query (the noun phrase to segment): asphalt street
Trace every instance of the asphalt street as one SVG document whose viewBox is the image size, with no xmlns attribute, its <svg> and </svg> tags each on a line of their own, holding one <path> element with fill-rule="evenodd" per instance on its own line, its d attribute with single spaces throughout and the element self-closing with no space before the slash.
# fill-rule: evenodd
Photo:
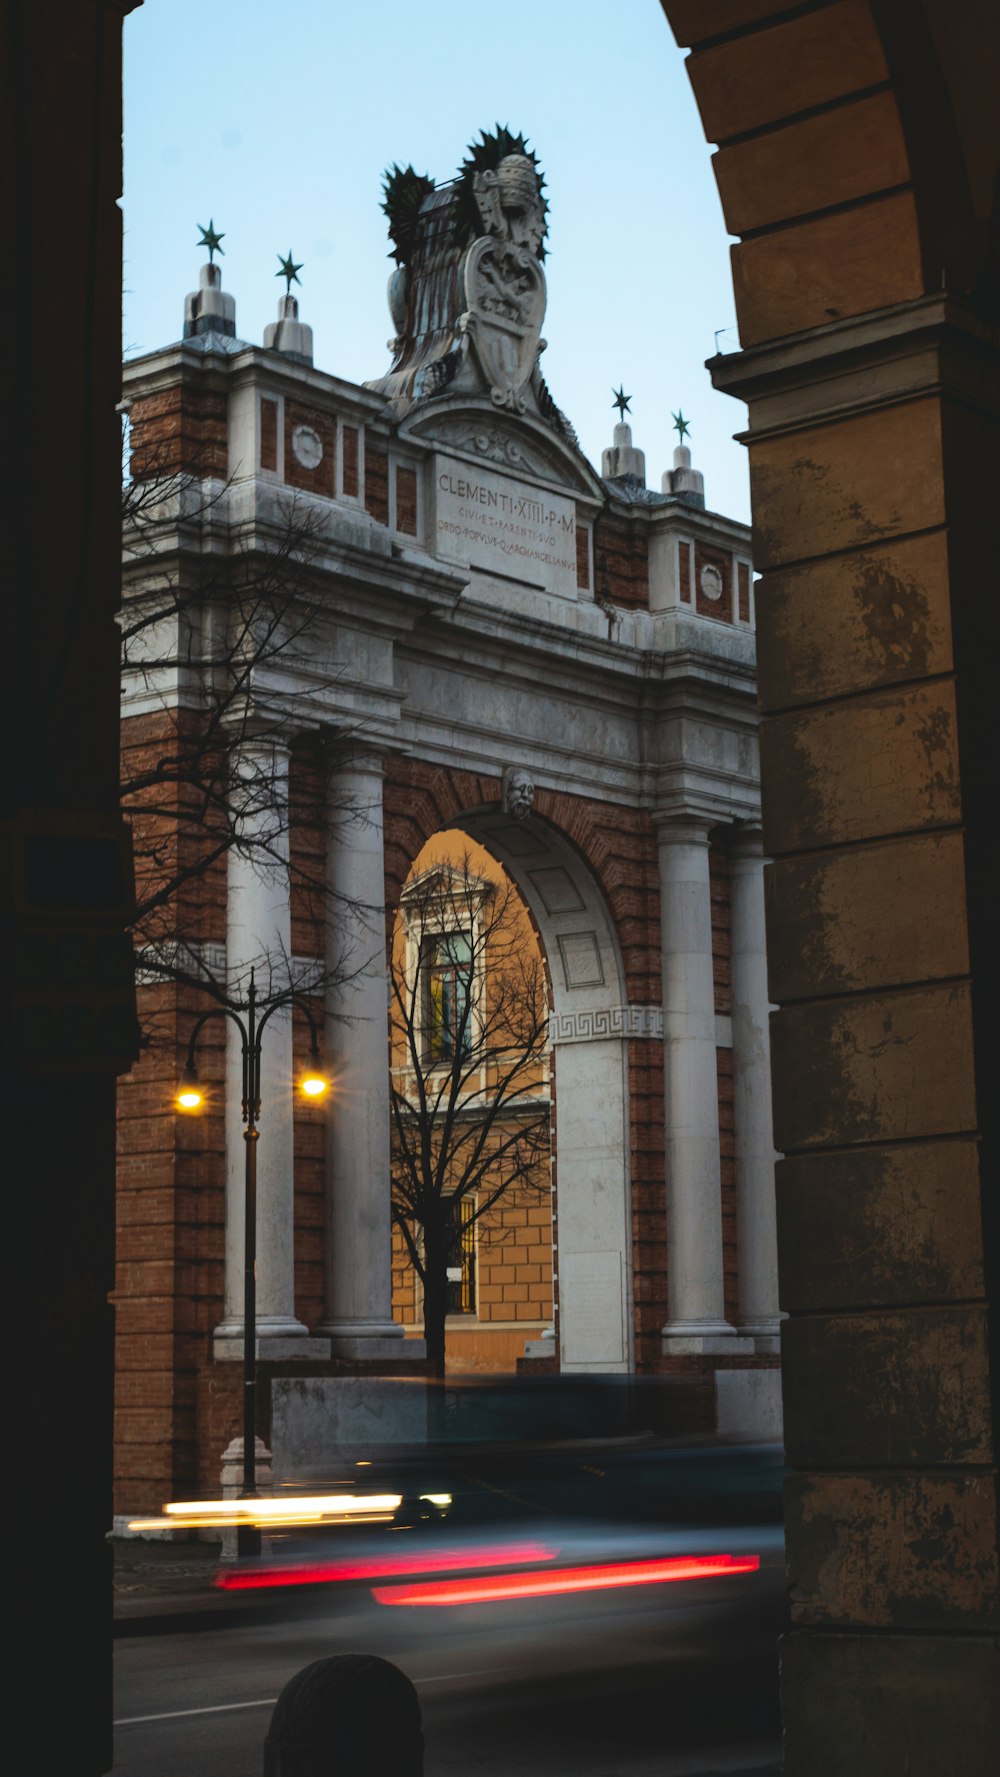
<svg viewBox="0 0 1000 1777">
<path fill-rule="evenodd" d="M 487 1611 L 379 1611 L 367 1601 L 334 1606 L 321 1598 L 242 1613 L 165 1618 L 116 1642 L 115 1777 L 259 1777 L 263 1742 L 275 1700 L 289 1677 L 313 1660 L 339 1652 L 373 1652 L 393 1661 L 417 1686 L 424 1718 L 426 1777 L 479 1772 L 506 1777 L 694 1777 L 694 1773 L 772 1773 L 780 1769 L 776 1643 L 779 1621 L 741 1620 L 718 1604 L 667 1603 L 661 1589 L 650 1588 L 640 1597 L 567 1601 L 524 1601 Z"/>
</svg>

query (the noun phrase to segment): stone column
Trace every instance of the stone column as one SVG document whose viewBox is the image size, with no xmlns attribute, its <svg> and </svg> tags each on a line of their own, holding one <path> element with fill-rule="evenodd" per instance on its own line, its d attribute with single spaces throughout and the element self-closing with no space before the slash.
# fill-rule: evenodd
<svg viewBox="0 0 1000 1777">
<path fill-rule="evenodd" d="M 661 938 L 664 1024 L 669 1319 L 663 1330 L 665 1351 L 689 1353 L 731 1349 L 734 1331 L 724 1317 L 720 1151 L 709 866 L 709 819 L 686 815 L 663 822 L 658 830 L 662 934 Z"/>
<path fill-rule="evenodd" d="M 335 760 L 329 778 L 327 858 L 327 1054 L 332 1067 L 333 1095 L 327 1124 L 326 1175 L 326 1261 L 327 1315 L 321 1331 L 331 1337 L 334 1355 L 361 1357 L 402 1356 L 402 1328 L 392 1321 L 391 1268 L 388 1008 L 381 761 L 368 753 Z"/>
<path fill-rule="evenodd" d="M 252 848 L 246 852 L 234 844 L 227 856 L 227 978 L 235 998 L 245 998 L 252 965 L 262 1013 L 270 995 L 288 990 L 291 949 L 288 856 L 288 748 L 273 739 L 242 739 L 236 767 L 243 785 L 242 832 Z M 294 1314 L 293 1086 L 291 1013 L 286 1009 L 269 1018 L 261 1045 L 261 1105 L 257 1165 L 257 1339 L 302 1338 L 308 1331 Z M 216 1339 L 227 1343 L 219 1355 L 239 1357 L 243 1331 L 245 1156 L 242 1114 L 242 1046 L 236 1026 L 227 1019 L 225 1318 L 216 1331 Z"/>
<path fill-rule="evenodd" d="M 741 829 L 733 836 L 730 867 L 732 1005 L 739 1297 L 738 1332 L 754 1337 L 758 1351 L 778 1350 L 778 1296 L 775 1215 L 774 1153 L 771 1096 L 768 989 L 766 958 L 762 844 L 760 830 Z"/>
</svg>

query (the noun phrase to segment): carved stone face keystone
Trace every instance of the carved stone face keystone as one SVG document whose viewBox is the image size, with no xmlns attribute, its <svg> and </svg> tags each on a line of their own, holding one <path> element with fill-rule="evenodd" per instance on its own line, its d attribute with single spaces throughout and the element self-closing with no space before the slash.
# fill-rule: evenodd
<svg viewBox="0 0 1000 1777">
<path fill-rule="evenodd" d="M 503 804 L 505 812 L 522 821 L 532 811 L 535 789 L 533 780 L 528 772 L 522 768 L 510 767 L 504 772 L 503 785 Z"/>
</svg>

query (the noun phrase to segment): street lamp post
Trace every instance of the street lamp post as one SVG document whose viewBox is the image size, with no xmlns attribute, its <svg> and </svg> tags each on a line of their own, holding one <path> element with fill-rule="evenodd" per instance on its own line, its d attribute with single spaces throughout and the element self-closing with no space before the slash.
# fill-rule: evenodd
<svg viewBox="0 0 1000 1777">
<path fill-rule="evenodd" d="M 255 1453 L 256 1431 L 256 1257 L 258 1121 L 260 1114 L 261 1046 L 264 1029 L 273 1014 L 287 1006 L 298 1006 L 308 1022 L 311 1036 L 310 1060 L 299 1084 L 306 1095 L 314 1099 L 323 1095 L 329 1084 L 321 1065 L 317 1026 L 311 1010 L 300 995 L 290 990 L 268 1001 L 263 1013 L 259 1014 L 254 972 L 251 968 L 245 1022 L 234 1008 L 228 1006 L 212 1007 L 198 1018 L 191 1033 L 186 1061 L 177 1094 L 177 1106 L 188 1115 L 200 1111 L 205 1100 L 197 1072 L 196 1049 L 202 1029 L 211 1018 L 222 1015 L 234 1023 L 240 1035 L 242 1055 L 242 1109 L 245 1151 L 243 1398 L 243 1477 L 240 1499 L 257 1498 Z M 239 1525 L 237 1533 L 237 1552 L 241 1557 L 260 1554 L 261 1536 L 257 1525 Z"/>
</svg>

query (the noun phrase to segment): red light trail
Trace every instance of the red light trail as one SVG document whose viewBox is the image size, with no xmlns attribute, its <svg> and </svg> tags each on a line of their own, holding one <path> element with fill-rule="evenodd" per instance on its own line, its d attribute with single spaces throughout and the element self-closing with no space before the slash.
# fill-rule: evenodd
<svg viewBox="0 0 1000 1777">
<path fill-rule="evenodd" d="M 532 1573 L 509 1573 L 372 1588 L 375 1601 L 387 1605 L 456 1605 L 553 1595 L 629 1586 L 727 1576 L 758 1571 L 761 1557 L 717 1555 L 698 1557 L 670 1557 L 657 1560 L 539 1571 Z"/>
<path fill-rule="evenodd" d="M 351 1559 L 226 1571 L 217 1575 L 213 1584 L 224 1590 L 253 1590 L 431 1574 L 451 1571 L 508 1566 L 519 1563 L 552 1561 L 558 1553 L 557 1549 L 538 1543 L 524 1543 L 457 1548 L 435 1552 L 423 1550 L 384 1556 L 358 1556 Z"/>
</svg>

